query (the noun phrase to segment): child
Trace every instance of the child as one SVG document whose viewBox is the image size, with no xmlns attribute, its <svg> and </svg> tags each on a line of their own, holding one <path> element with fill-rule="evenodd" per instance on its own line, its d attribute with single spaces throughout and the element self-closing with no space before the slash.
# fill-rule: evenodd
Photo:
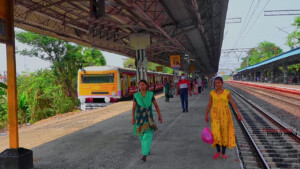
<svg viewBox="0 0 300 169">
<path fill-rule="evenodd" d="M 231 113 L 228 104 L 228 100 L 232 104 L 237 113 L 238 119 L 242 121 L 242 117 L 237 107 L 232 98 L 229 90 L 225 89 L 223 89 L 223 79 L 220 77 L 216 77 L 215 80 L 215 87 L 216 89 L 211 91 L 210 94 L 209 103 L 207 107 L 205 118 L 205 119 L 208 124 L 209 119 L 208 118 L 208 113 L 211 108 L 210 118 L 211 116 L 211 127 L 212 133 L 214 140 L 212 147 L 217 147 L 217 152 L 214 156 L 213 158 L 216 159 L 220 156 L 221 145 L 222 147 L 222 158 L 225 159 L 228 157 L 225 154 L 226 146 L 230 148 L 232 148 L 236 146 L 235 138 L 235 134 Z"/>
</svg>

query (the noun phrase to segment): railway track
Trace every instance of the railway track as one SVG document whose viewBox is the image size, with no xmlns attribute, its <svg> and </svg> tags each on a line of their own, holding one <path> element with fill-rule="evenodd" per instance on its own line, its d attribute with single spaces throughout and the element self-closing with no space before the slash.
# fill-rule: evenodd
<svg viewBox="0 0 300 169">
<path fill-rule="evenodd" d="M 295 107 L 299 109 L 300 107 L 300 96 L 298 95 L 291 94 L 287 94 L 277 91 L 270 90 L 268 89 L 264 89 L 257 87 L 251 87 L 243 85 L 238 85 L 239 88 L 251 91 L 267 97 L 271 99 L 286 103 Z M 236 86 L 238 86 L 234 84 L 232 84 L 230 85 Z"/>
<path fill-rule="evenodd" d="M 243 117 L 243 121 L 239 123 L 242 128 L 236 127 L 236 135 L 237 141 L 244 165 L 245 168 L 270 168 L 274 169 L 281 168 L 285 168 L 300 169 L 300 139 L 298 135 L 296 135 L 300 133 L 296 133 L 286 126 L 279 121 L 267 112 L 252 102 L 248 100 L 243 96 L 237 93 L 230 87 L 226 84 L 226 88 L 230 90 L 235 101 Z"/>
</svg>

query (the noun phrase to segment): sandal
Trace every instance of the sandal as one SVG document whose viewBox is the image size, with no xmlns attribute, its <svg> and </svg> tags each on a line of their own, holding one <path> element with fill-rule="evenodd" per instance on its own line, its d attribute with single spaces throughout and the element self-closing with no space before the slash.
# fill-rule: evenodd
<svg viewBox="0 0 300 169">
<path fill-rule="evenodd" d="M 142 161 L 146 162 L 146 156 L 144 154 L 141 159 Z"/>
<path fill-rule="evenodd" d="M 218 152 L 212 157 L 215 159 L 216 159 L 220 156 L 220 152 Z"/>
<path fill-rule="evenodd" d="M 223 159 L 227 159 L 227 157 L 224 153 L 222 156 Z"/>
</svg>

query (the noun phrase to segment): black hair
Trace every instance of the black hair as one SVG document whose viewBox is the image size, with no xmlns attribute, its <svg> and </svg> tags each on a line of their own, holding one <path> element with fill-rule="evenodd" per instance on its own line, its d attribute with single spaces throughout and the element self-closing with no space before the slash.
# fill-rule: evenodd
<svg viewBox="0 0 300 169">
<path fill-rule="evenodd" d="M 142 79 L 143 80 L 141 80 L 138 82 L 138 86 L 141 82 L 145 83 L 147 87 L 146 86 L 146 90 L 148 90 L 148 86 L 149 88 L 147 81 Z"/>
<path fill-rule="evenodd" d="M 146 80 L 140 80 L 138 83 L 138 85 L 142 82 L 146 84 L 148 87 L 148 84 Z"/>
<path fill-rule="evenodd" d="M 218 75 L 215 79 L 215 81 L 218 80 L 222 81 L 220 82 L 223 83 L 223 78 L 219 76 Z"/>
</svg>

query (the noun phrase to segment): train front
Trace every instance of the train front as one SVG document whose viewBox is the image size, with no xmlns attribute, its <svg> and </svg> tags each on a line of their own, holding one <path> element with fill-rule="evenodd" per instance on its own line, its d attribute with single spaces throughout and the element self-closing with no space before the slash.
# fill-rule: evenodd
<svg viewBox="0 0 300 169">
<path fill-rule="evenodd" d="M 104 103 L 115 102 L 116 100 L 121 98 L 121 93 L 119 81 L 119 76 L 118 69 L 114 67 L 108 66 L 94 66 L 90 67 L 87 67 L 82 69 L 78 71 L 78 97 L 80 100 L 81 104 L 88 103 Z"/>
</svg>

